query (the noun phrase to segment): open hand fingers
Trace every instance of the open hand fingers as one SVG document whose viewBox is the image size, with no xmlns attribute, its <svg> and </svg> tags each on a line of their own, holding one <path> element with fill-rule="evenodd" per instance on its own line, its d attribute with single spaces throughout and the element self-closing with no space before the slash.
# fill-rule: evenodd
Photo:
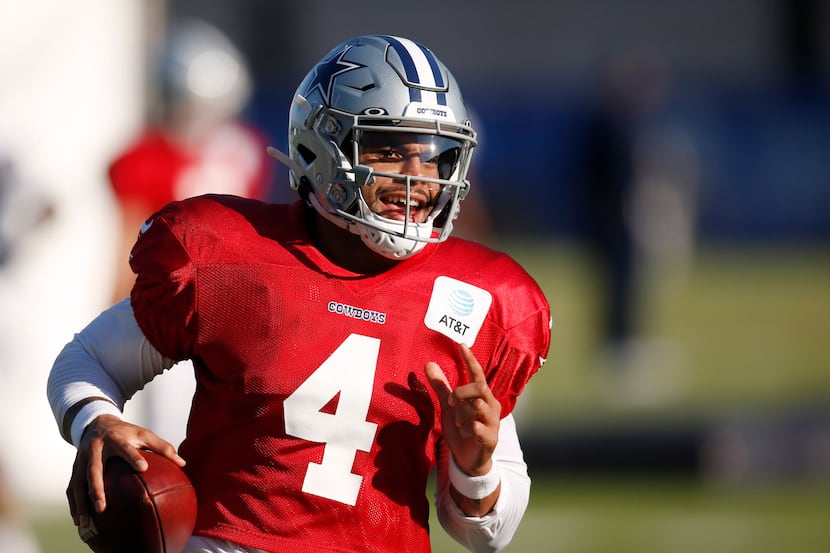
<svg viewBox="0 0 830 553">
<path fill-rule="evenodd" d="M 167 458 L 172 461 L 177 465 L 181 467 L 185 466 L 185 460 L 178 455 L 174 446 L 151 431 L 140 427 L 134 427 L 136 430 L 136 434 L 132 441 L 123 449 L 123 453 L 119 455 L 129 462 L 132 467 L 140 473 L 149 468 L 145 458 L 140 454 L 139 449 L 149 449 Z"/>
<path fill-rule="evenodd" d="M 92 503 L 93 509 L 97 512 L 103 512 L 106 506 L 106 500 L 104 488 L 103 477 L 104 464 L 105 460 L 103 456 L 103 442 L 99 441 L 94 441 L 91 445 L 89 459 L 86 472 L 88 491 L 88 496 Z"/>
<path fill-rule="evenodd" d="M 459 402 L 454 409 L 454 418 L 456 427 L 463 438 L 471 438 L 482 433 L 486 429 L 486 424 L 492 417 L 489 407 L 485 401 L 480 398 L 476 398 Z"/>
<path fill-rule="evenodd" d="M 77 526 L 84 528 L 88 527 L 90 517 L 94 511 L 101 512 L 105 509 L 106 503 L 103 480 L 103 468 L 104 464 L 103 451 L 103 442 L 99 440 L 91 440 L 86 448 L 80 448 L 73 465 L 73 470 L 67 490 L 67 497 L 73 522 Z"/>
<path fill-rule="evenodd" d="M 431 386 L 435 391 L 442 406 L 447 405 L 452 392 L 447 377 L 439 365 L 434 362 L 427 362 L 424 368 L 425 374 Z"/>
<path fill-rule="evenodd" d="M 454 458 L 462 469 L 470 474 L 478 474 L 481 469 L 486 469 L 498 439 L 501 406 L 490 389 L 483 369 L 467 345 L 459 345 L 460 360 L 465 366 L 458 378 L 459 382 L 454 389 L 438 363 L 428 362 L 425 366 L 425 373 L 439 400 L 444 437 Z"/>
<path fill-rule="evenodd" d="M 76 457 L 73 467 L 72 475 L 68 486 L 66 492 L 67 497 L 73 522 L 76 526 L 87 527 L 90 514 L 89 493 L 87 474 L 88 456 L 80 454 Z"/>
<path fill-rule="evenodd" d="M 102 415 L 87 427 L 78 450 L 67 494 L 73 521 L 77 525 L 87 528 L 92 508 L 96 512 L 103 512 L 107 506 L 104 485 L 104 466 L 110 457 L 122 457 L 135 471 L 142 472 L 148 469 L 147 462 L 140 452 L 141 448 L 150 449 L 170 459 L 180 467 L 186 463 L 176 452 L 174 447 L 151 431 L 125 422 L 110 416 Z"/>
<path fill-rule="evenodd" d="M 465 364 L 469 381 L 471 383 L 479 382 L 480 383 L 486 383 L 486 378 L 482 367 L 470 349 L 466 344 L 460 343 L 459 342 L 458 347 Z"/>
<path fill-rule="evenodd" d="M 493 394 L 487 382 L 483 369 L 468 346 L 464 344 L 459 344 L 459 350 L 465 363 L 469 380 L 469 383 L 458 387 L 453 391 L 453 395 L 458 402 L 467 402 L 478 399 L 483 400 L 490 409 L 498 410 L 496 414 L 500 413 L 500 405 Z M 480 404 L 475 406 L 475 410 L 482 411 L 486 407 Z"/>
<path fill-rule="evenodd" d="M 445 374 L 439 365 L 434 362 L 428 362 L 424 369 L 430 384 L 437 394 L 442 407 L 465 404 L 456 413 L 456 420 L 463 424 L 477 413 L 486 411 L 488 407 L 497 411 L 496 416 L 500 410 L 500 406 L 489 387 L 483 369 L 468 346 L 459 343 L 459 349 L 467 372 L 468 382 L 452 389 Z M 484 405 L 474 400 L 483 400 Z"/>
</svg>

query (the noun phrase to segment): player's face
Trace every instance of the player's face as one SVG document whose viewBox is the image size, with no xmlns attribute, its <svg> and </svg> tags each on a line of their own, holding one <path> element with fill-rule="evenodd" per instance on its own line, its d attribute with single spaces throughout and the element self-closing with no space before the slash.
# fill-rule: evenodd
<svg viewBox="0 0 830 553">
<path fill-rule="evenodd" d="M 407 218 L 407 189 L 405 176 L 415 177 L 410 180 L 408 221 L 418 223 L 425 222 L 433 208 L 441 188 L 441 184 L 419 180 L 419 176 L 434 179 L 447 177 L 453 170 L 457 158 L 458 144 L 453 141 L 429 135 L 370 132 L 364 133 L 359 150 L 359 163 L 372 168 L 375 174 L 375 184 L 360 189 L 365 201 L 371 210 L 384 218 L 403 221 Z"/>
</svg>

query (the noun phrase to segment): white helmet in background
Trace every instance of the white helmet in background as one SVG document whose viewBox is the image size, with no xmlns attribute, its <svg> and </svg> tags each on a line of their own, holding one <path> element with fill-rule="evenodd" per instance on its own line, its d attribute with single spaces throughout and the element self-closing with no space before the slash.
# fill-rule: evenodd
<svg viewBox="0 0 830 553">
<path fill-rule="evenodd" d="M 461 202 L 470 187 L 466 178 L 476 141 L 458 85 L 450 72 L 428 49 L 408 39 L 389 36 L 362 36 L 340 44 L 315 66 L 298 87 L 289 114 L 289 159 L 272 149 L 271 154 L 289 164 L 291 184 L 323 217 L 361 236 L 365 244 L 376 253 L 392 259 L 403 259 L 420 251 L 427 243 L 443 241 L 449 236 Z M 437 178 L 376 172 L 371 168 L 357 163 L 362 144 L 370 139 L 375 143 L 389 138 L 428 144 L 438 159 L 439 173 Z M 437 185 L 441 188 L 433 208 L 424 223 L 384 218 L 370 210 L 360 190 L 375 184 L 375 175 L 392 179 L 406 185 L 406 212 L 410 213 L 409 192 L 416 183 Z"/>
<path fill-rule="evenodd" d="M 234 117 L 240 113 L 250 99 L 252 88 L 252 80 L 246 60 L 241 53 L 225 34 L 213 25 L 199 19 L 181 19 L 172 21 L 167 32 L 158 64 L 158 69 L 165 117 L 173 122 L 196 118 L 204 118 L 217 121 Z"/>
</svg>

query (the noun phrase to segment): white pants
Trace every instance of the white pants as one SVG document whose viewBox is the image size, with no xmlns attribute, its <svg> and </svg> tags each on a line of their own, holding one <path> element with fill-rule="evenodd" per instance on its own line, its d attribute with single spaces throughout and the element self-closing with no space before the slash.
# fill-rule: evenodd
<svg viewBox="0 0 830 553">
<path fill-rule="evenodd" d="M 256 549 L 251 549 L 228 542 L 197 536 L 192 536 L 181 553 L 269 553 L 262 550 Z"/>
</svg>

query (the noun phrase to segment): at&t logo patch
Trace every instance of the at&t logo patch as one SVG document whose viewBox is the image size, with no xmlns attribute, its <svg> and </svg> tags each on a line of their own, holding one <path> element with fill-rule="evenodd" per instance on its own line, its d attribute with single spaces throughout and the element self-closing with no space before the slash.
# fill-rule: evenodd
<svg viewBox="0 0 830 553">
<path fill-rule="evenodd" d="M 449 337 L 457 342 L 472 346 L 481 328 L 492 302 L 492 296 L 488 291 L 458 280 L 444 276 L 438 276 L 435 281 L 429 305 L 424 320 L 427 327 Z"/>
</svg>

